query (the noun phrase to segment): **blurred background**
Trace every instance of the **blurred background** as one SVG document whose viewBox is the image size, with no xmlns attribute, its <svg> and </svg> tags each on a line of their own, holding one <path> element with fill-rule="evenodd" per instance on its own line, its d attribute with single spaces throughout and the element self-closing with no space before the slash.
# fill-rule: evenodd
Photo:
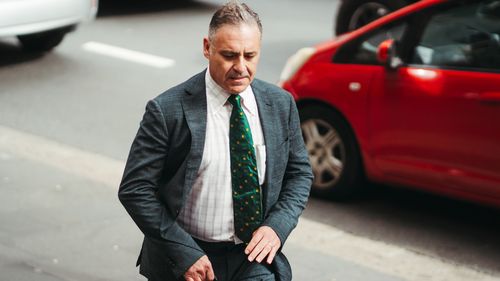
<svg viewBox="0 0 500 281">
<path fill-rule="evenodd" d="M 204 69 L 207 63 L 202 53 L 202 38 L 206 35 L 211 15 L 224 1 L 212 0 L 182 1 L 100 0 L 95 20 L 88 20 L 66 35 L 58 46 L 46 53 L 27 49 L 41 47 L 28 41 L 34 38 L 24 38 L 24 46 L 9 33 L 0 34 L 0 142 L 0 281 L 39 280 L 43 281 L 70 280 L 86 281 L 109 280 L 145 280 L 134 266 L 143 236 L 117 200 L 117 190 L 129 148 L 137 130 L 147 101 Z M 296 280 L 500 280 L 500 213 L 497 209 L 433 195 L 409 189 L 366 183 L 368 192 L 349 202 L 340 202 L 315 197 L 311 198 L 298 226 L 283 250 L 290 260 Z M 301 48 L 317 45 L 334 37 L 339 0 L 280 0 L 268 1 L 248 0 L 248 4 L 260 15 L 264 27 L 262 51 L 257 77 L 276 84 L 288 58 Z M 87 13 L 92 19 L 93 7 L 87 7 Z"/>
</svg>

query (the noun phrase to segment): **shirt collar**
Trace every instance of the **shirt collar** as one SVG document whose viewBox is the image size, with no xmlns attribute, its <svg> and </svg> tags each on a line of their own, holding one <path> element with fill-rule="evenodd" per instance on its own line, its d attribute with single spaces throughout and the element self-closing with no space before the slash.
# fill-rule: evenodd
<svg viewBox="0 0 500 281">
<path fill-rule="evenodd" d="M 254 116 L 257 114 L 257 105 L 256 103 L 254 94 L 252 89 L 251 86 L 248 86 L 243 92 L 239 94 L 241 97 L 243 106 L 247 109 L 250 114 Z"/>
<path fill-rule="evenodd" d="M 209 100 L 209 102 L 215 106 L 215 111 L 217 112 L 223 108 L 226 104 L 227 100 L 231 94 L 228 93 L 214 81 L 210 74 L 209 69 L 207 69 L 205 79 L 207 90 L 207 97 Z M 248 86 L 243 92 L 239 93 L 242 103 L 243 107 L 252 115 L 257 115 L 257 106 L 253 92 L 251 86 Z"/>
<path fill-rule="evenodd" d="M 207 94 L 208 102 L 213 105 L 214 105 L 215 110 L 218 111 L 223 107 L 230 95 L 223 90 L 212 78 L 210 74 L 208 68 L 205 75 L 205 79 L 207 90 Z"/>
</svg>

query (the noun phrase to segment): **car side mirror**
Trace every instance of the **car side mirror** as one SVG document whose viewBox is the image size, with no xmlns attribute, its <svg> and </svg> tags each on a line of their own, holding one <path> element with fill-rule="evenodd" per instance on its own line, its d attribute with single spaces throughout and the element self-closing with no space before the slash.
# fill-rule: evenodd
<svg viewBox="0 0 500 281">
<path fill-rule="evenodd" d="M 393 70 L 396 69 L 402 65 L 402 60 L 398 57 L 397 52 L 397 42 L 392 39 L 387 39 L 380 43 L 380 44 L 377 49 L 377 60 L 388 68 Z"/>
</svg>

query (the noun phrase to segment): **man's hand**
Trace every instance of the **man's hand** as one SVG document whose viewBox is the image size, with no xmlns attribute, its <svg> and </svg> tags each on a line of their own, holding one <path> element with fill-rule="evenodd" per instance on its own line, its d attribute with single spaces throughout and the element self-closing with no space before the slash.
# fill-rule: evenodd
<svg viewBox="0 0 500 281">
<path fill-rule="evenodd" d="M 215 280 L 215 275 L 213 271 L 211 263 L 206 255 L 204 255 L 198 260 L 188 269 L 184 275 L 185 281 L 211 281 Z"/>
<path fill-rule="evenodd" d="M 277 251 L 281 246 L 281 242 L 279 238 L 275 232 L 271 227 L 263 226 L 254 231 L 253 236 L 251 240 L 245 249 L 245 252 L 248 256 L 248 260 L 252 262 L 254 260 L 260 263 L 267 255 L 267 263 L 271 264 L 274 258 Z"/>
</svg>

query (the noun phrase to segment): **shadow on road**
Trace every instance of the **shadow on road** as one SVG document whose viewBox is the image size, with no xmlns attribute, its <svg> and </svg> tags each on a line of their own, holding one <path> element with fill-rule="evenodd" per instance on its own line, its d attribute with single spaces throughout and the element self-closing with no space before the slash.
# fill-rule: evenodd
<svg viewBox="0 0 500 281">
<path fill-rule="evenodd" d="M 22 47 L 14 42 L 8 41 L 0 41 L 0 67 L 32 61 L 36 60 L 44 56 L 44 53 L 28 52 L 23 51 Z"/>
<path fill-rule="evenodd" d="M 127 15 L 151 13 L 155 13 L 164 11 L 184 9 L 204 9 L 215 10 L 217 7 L 213 4 L 189 0 L 100 0 L 99 5 L 98 17 L 102 17 L 120 15 Z"/>
<path fill-rule="evenodd" d="M 500 210 L 472 204 L 416 191 L 371 184 L 367 187 L 374 191 L 370 194 L 348 203 L 340 203 L 311 198 L 304 214 L 305 218 L 333 226 L 346 232 L 359 236 L 396 245 L 427 255 L 440 258 L 468 266 L 476 266 L 482 270 L 487 270 L 496 275 L 500 273 Z"/>
</svg>

